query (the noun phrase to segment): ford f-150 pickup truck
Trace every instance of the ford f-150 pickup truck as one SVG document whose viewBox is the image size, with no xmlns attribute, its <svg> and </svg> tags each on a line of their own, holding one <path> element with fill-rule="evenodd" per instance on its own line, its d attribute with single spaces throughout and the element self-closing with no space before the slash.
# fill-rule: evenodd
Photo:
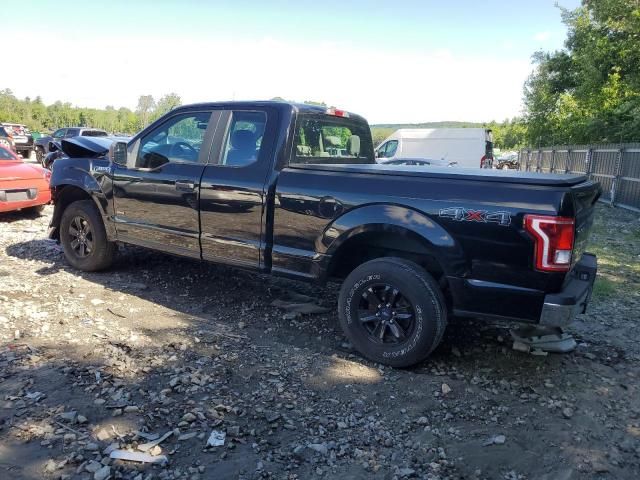
<svg viewBox="0 0 640 480">
<path fill-rule="evenodd" d="M 173 254 L 314 282 L 341 281 L 338 305 L 341 327 L 356 349 L 371 360 L 397 367 L 412 365 L 427 357 L 441 341 L 449 317 L 456 315 L 563 327 L 586 308 L 596 273 L 596 257 L 584 252 L 601 186 L 582 175 L 547 175 L 524 172 L 378 165 L 375 160 L 370 130 L 363 117 L 338 109 L 278 102 L 201 103 L 174 109 L 125 143 L 100 138 L 80 137 L 61 141 L 67 157 L 55 162 L 50 185 L 55 206 L 49 235 L 60 241 L 69 264 L 81 270 L 94 271 L 110 267 L 119 241 Z"/>
</svg>

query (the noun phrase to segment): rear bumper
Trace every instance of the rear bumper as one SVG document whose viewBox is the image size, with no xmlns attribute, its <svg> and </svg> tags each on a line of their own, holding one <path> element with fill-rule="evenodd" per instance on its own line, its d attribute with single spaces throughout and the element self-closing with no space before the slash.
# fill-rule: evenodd
<svg viewBox="0 0 640 480">
<path fill-rule="evenodd" d="M 544 302 L 539 323 L 542 325 L 563 327 L 571 323 L 577 314 L 585 313 L 588 304 L 590 300 L 593 287 L 597 271 L 597 260 L 595 255 L 584 253 L 580 261 L 574 267 L 561 292 L 554 294 L 549 294 L 545 295 Z"/>
</svg>

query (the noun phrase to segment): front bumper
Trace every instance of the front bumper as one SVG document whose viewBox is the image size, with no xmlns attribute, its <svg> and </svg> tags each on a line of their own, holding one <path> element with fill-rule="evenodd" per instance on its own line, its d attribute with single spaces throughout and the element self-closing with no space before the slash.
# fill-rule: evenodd
<svg viewBox="0 0 640 480">
<path fill-rule="evenodd" d="M 577 314 L 585 313 L 590 299 L 597 271 L 597 258 L 594 254 L 585 253 L 569 274 L 562 291 L 558 293 L 545 295 L 544 302 L 539 323 L 542 325 L 563 327 L 571 323 Z"/>
</svg>

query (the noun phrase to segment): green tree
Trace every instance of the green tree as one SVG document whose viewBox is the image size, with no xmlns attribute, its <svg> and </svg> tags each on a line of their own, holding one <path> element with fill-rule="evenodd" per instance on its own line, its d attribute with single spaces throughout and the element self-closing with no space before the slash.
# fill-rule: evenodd
<svg viewBox="0 0 640 480">
<path fill-rule="evenodd" d="M 140 128 L 146 127 L 150 122 L 151 116 L 155 107 L 155 101 L 152 95 L 141 95 L 138 100 L 136 112 L 139 116 L 140 122 Z"/>
<path fill-rule="evenodd" d="M 174 93 L 170 93 L 163 96 L 156 102 L 155 109 L 153 115 L 154 120 L 182 104 L 181 98 L 178 94 Z"/>
<path fill-rule="evenodd" d="M 640 141 L 640 2 L 636 0 L 583 0 L 582 6 L 572 11 L 562 10 L 563 20 L 568 28 L 568 36 L 563 50 L 550 53 L 538 51 L 533 58 L 536 69 L 526 82 L 524 96 L 526 113 L 527 137 L 530 144 L 618 142 Z"/>
</svg>

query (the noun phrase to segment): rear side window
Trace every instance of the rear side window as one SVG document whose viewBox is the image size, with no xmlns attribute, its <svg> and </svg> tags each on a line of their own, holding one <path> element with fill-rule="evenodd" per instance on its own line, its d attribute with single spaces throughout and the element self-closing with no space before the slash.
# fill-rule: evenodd
<svg viewBox="0 0 640 480">
<path fill-rule="evenodd" d="M 255 163 L 258 159 L 267 120 L 267 116 L 265 112 L 252 111 L 233 111 L 230 126 L 227 135 L 221 165 L 233 167 L 243 167 Z"/>
<path fill-rule="evenodd" d="M 370 131 L 366 123 L 327 115 L 303 115 L 299 117 L 295 134 L 295 144 L 291 164 L 338 164 L 361 163 L 375 163 Z"/>
</svg>

